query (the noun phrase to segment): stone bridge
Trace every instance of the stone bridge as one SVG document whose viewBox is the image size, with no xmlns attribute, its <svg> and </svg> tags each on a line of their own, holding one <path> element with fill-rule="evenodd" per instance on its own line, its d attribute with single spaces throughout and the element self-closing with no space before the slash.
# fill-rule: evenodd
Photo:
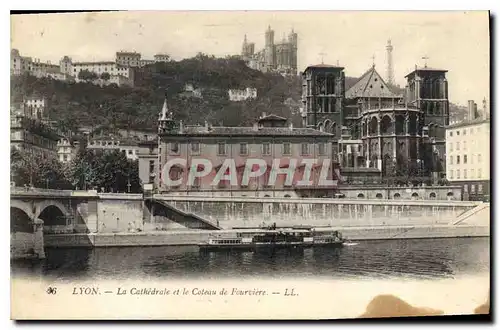
<svg viewBox="0 0 500 330">
<path fill-rule="evenodd" d="M 425 200 L 419 201 L 404 200 L 330 199 L 258 198 L 231 198 L 200 196 L 183 196 L 155 195 L 145 200 L 141 194 L 127 194 L 99 193 L 92 191 L 29 190 L 13 187 L 11 191 L 11 257 L 15 258 L 30 255 L 44 258 L 44 234 L 88 234 L 80 236 L 90 240 L 90 236 L 96 234 L 107 234 L 195 229 L 203 229 L 214 230 L 241 227 L 258 227 L 264 222 L 268 224 L 274 222 L 282 226 L 295 225 L 334 226 L 344 228 L 356 226 L 378 227 L 383 226 L 418 225 L 477 225 L 484 226 L 489 224 L 489 205 L 478 202 Z"/>
</svg>

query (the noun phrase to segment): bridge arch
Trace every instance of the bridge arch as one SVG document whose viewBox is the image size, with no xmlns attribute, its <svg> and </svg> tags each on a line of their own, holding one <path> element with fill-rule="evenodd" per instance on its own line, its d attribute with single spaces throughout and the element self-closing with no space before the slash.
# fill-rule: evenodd
<svg viewBox="0 0 500 330">
<path fill-rule="evenodd" d="M 53 200 L 45 200 L 38 203 L 37 208 L 35 215 L 35 219 L 40 219 L 44 221 L 44 226 L 62 225 L 66 225 L 66 219 L 70 214 L 66 206 L 65 206 L 60 202 Z"/>
<path fill-rule="evenodd" d="M 34 232 L 33 225 L 33 221 L 29 215 L 26 211 L 20 208 L 11 205 L 10 210 L 10 216 L 11 220 L 10 227 L 10 232 L 12 233 L 21 232 L 32 233 Z"/>
</svg>

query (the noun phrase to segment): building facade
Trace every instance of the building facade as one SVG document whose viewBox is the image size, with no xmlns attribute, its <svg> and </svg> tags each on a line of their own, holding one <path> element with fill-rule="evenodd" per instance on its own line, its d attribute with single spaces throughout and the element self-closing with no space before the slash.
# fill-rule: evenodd
<svg viewBox="0 0 500 330">
<path fill-rule="evenodd" d="M 38 156 L 44 158 L 52 157 L 57 158 L 57 143 L 60 138 L 60 134 L 42 121 L 38 116 L 33 116 L 31 111 L 26 113 L 23 109 L 11 112 L 10 119 L 10 143 L 11 147 L 23 151 L 32 156 Z"/>
<path fill-rule="evenodd" d="M 185 126 L 171 117 L 165 100 L 159 119 L 159 135 L 157 162 L 153 159 L 155 154 L 154 143 L 141 142 L 139 166 L 143 183 L 156 183 L 160 192 L 183 194 L 215 194 L 223 196 L 249 196 L 272 197 L 314 196 L 318 197 L 332 195 L 335 189 L 338 171 L 332 161 L 332 134 L 309 128 L 295 128 L 287 123 L 287 119 L 273 115 L 265 115 L 259 118 L 252 127 L 220 127 L 212 126 L 207 123 L 203 126 Z M 247 159 L 259 159 L 265 161 L 265 170 L 260 177 L 251 179 L 247 182 L 242 181 Z M 189 170 L 200 159 L 208 160 L 213 165 L 208 174 L 189 183 Z M 222 180 L 214 185 L 214 179 L 228 158 L 234 161 L 235 183 Z M 293 175 L 276 174 L 274 183 L 270 184 L 273 174 L 273 166 L 282 169 L 294 168 Z M 302 185 L 297 182 L 308 179 L 305 163 L 314 162 L 310 171 L 310 185 Z M 181 184 L 174 186 L 165 183 L 165 174 L 172 180 L 180 180 Z M 182 159 L 182 164 L 177 164 L 165 170 L 167 162 Z M 319 180 L 321 176 L 330 181 L 329 185 L 325 185 Z"/>
<path fill-rule="evenodd" d="M 445 75 L 446 71 L 427 68 L 417 68 L 407 75 L 407 84 L 405 95 L 400 95 L 393 92 L 373 66 L 359 78 L 354 85 L 345 91 L 345 75 L 342 67 L 321 64 L 307 67 L 303 74 L 303 126 L 332 133 L 334 137 L 334 154 L 339 154 L 339 162 L 343 168 L 377 168 L 383 177 L 415 177 L 430 178 L 435 182 L 445 176 L 445 153 L 444 128 L 449 122 L 447 83 Z"/>
<path fill-rule="evenodd" d="M 139 151 L 138 146 L 138 142 L 129 140 L 107 139 L 103 139 L 99 138 L 97 139 L 93 139 L 89 140 L 87 145 L 87 149 L 94 150 L 102 150 L 107 151 L 118 150 L 126 155 L 127 159 L 132 160 L 137 160 Z"/>
<path fill-rule="evenodd" d="M 57 151 L 58 159 L 61 163 L 66 164 L 70 163 L 76 156 L 76 154 L 78 146 L 78 142 L 73 142 L 70 138 L 66 137 L 62 137 L 57 143 Z"/>
<path fill-rule="evenodd" d="M 228 90 L 228 96 L 230 101 L 239 102 L 244 101 L 250 99 L 256 99 L 257 97 L 257 89 L 248 87 L 246 89 L 242 90 L 236 89 L 232 89 Z"/>
<path fill-rule="evenodd" d="M 18 49 L 11 49 L 11 75 L 21 75 L 26 73 L 40 78 L 45 77 L 58 80 L 73 81 L 81 81 L 78 76 L 80 71 L 87 70 L 96 74 L 97 78 L 92 80 L 91 82 L 98 85 L 108 85 L 114 83 L 120 86 L 134 86 L 134 68 L 156 63 L 157 62 L 168 62 L 169 56 L 165 54 L 158 54 L 154 56 L 154 60 L 141 59 L 141 53 L 131 52 L 117 52 L 115 61 L 101 61 L 79 62 L 73 62 L 71 58 L 67 56 L 63 56 L 58 64 L 53 64 L 28 57 L 21 56 Z M 104 79 L 100 78 L 103 73 L 109 73 L 109 78 Z"/>
<path fill-rule="evenodd" d="M 248 66 L 256 70 L 267 72 L 276 72 L 285 75 L 297 75 L 297 63 L 298 37 L 297 33 L 292 30 L 286 39 L 284 34 L 281 41 L 275 42 L 275 32 L 269 26 L 265 34 L 265 48 L 255 53 L 255 43 L 249 42 L 248 43 L 246 35 L 245 35 L 242 47 L 241 58 L 246 62 Z"/>
<path fill-rule="evenodd" d="M 490 119 L 486 116 L 478 116 L 477 110 L 474 101 L 469 101 L 469 116 L 467 120 L 460 123 L 453 124 L 446 127 L 446 159 L 447 179 L 451 184 L 461 186 L 464 199 L 471 200 L 490 200 L 490 142 L 491 138 L 490 129 Z"/>
</svg>

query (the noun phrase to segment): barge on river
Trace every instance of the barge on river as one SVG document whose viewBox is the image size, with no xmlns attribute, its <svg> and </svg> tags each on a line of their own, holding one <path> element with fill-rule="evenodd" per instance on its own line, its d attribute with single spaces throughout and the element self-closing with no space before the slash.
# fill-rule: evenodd
<svg viewBox="0 0 500 330">
<path fill-rule="evenodd" d="M 199 244 L 200 251 L 218 251 L 227 250 L 250 251 L 285 249 L 298 249 L 318 247 L 342 247 L 345 242 L 340 232 L 332 230 L 327 232 L 323 231 L 319 232 L 315 231 L 314 228 L 305 229 L 301 228 L 280 228 L 272 228 L 257 230 L 240 232 L 234 237 L 211 236 L 206 243 Z"/>
</svg>

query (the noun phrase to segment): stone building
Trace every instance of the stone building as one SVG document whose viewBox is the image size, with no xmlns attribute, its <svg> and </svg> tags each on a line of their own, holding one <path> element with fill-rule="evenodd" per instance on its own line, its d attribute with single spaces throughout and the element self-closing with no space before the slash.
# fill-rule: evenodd
<svg viewBox="0 0 500 330">
<path fill-rule="evenodd" d="M 297 63 L 298 35 L 292 28 L 292 30 L 286 39 L 284 34 L 281 41 L 275 42 L 274 30 L 269 26 L 265 34 L 265 48 L 255 53 L 255 43 L 251 43 L 247 41 L 247 36 L 245 35 L 242 48 L 241 58 L 253 69 L 265 72 L 276 72 L 285 75 L 297 75 Z"/>
<path fill-rule="evenodd" d="M 490 119 L 484 111 L 479 117 L 477 111 L 477 107 L 473 101 L 469 101 L 468 116 L 467 120 L 459 123 L 452 124 L 446 127 L 446 158 L 447 180 L 454 185 L 461 186 L 464 198 L 467 200 L 479 200 L 490 201 L 490 142 L 491 138 L 490 129 Z"/>
<path fill-rule="evenodd" d="M 447 82 L 444 70 L 426 68 L 417 68 L 406 76 L 407 84 L 404 95 L 397 94 L 388 86 L 373 66 L 359 78 L 354 85 L 345 91 L 345 75 L 342 67 L 321 64 L 307 67 L 303 74 L 303 126 L 332 133 L 335 137 L 333 142 L 334 154 L 338 154 L 341 167 L 360 168 L 377 168 L 383 177 L 395 177 L 410 173 L 412 177 L 420 177 L 431 178 L 435 181 L 445 176 L 444 151 L 444 128 L 449 122 Z"/>
<path fill-rule="evenodd" d="M 25 108 L 23 108 L 12 111 L 10 115 L 10 144 L 13 148 L 24 151 L 31 156 L 39 156 L 44 158 L 51 157 L 57 158 L 57 143 L 61 137 L 60 133 L 46 124 L 37 116 L 33 116 L 31 111 L 25 112 Z"/>
<path fill-rule="evenodd" d="M 334 194 L 337 174 L 332 163 L 332 134 L 309 128 L 295 128 L 287 123 L 287 119 L 274 115 L 263 115 L 250 127 L 224 127 L 212 126 L 207 123 L 203 126 L 186 126 L 172 118 L 165 101 L 159 119 L 159 142 L 142 142 L 139 146 L 139 166 L 140 176 L 143 183 L 155 183 L 160 192 L 184 194 L 209 194 L 221 196 L 258 196 L 262 197 L 327 196 Z M 264 160 L 266 169 L 262 176 L 246 183 L 241 180 L 246 163 L 249 158 Z M 222 179 L 216 186 L 212 185 L 213 180 L 227 158 L 235 161 L 237 184 L 230 184 Z M 200 159 L 208 160 L 213 166 L 207 175 L 188 184 L 188 175 L 194 161 Z M 269 185 L 272 166 L 286 169 L 294 166 L 293 178 L 288 182 L 286 175 L 277 174 L 275 184 Z M 310 172 L 311 184 L 302 186 L 296 183 L 304 178 L 306 158 L 316 161 Z M 325 161 L 329 164 L 325 169 L 326 179 L 332 181 L 331 186 L 321 185 L 318 180 L 321 174 L 321 167 Z M 164 173 L 165 164 L 174 159 L 180 159 L 184 162 L 171 167 Z M 181 184 L 177 186 L 166 185 L 164 175 L 168 175 L 172 181 L 181 180 Z M 158 149 L 158 161 L 154 158 L 156 145 Z M 280 164 L 275 164 L 277 159 Z M 296 167 L 292 164 L 296 161 Z"/>
<path fill-rule="evenodd" d="M 74 141 L 69 137 L 62 137 L 57 143 L 57 149 L 58 159 L 61 163 L 66 164 L 71 162 L 76 156 L 79 144 L 79 142 L 78 141 Z"/>
</svg>

